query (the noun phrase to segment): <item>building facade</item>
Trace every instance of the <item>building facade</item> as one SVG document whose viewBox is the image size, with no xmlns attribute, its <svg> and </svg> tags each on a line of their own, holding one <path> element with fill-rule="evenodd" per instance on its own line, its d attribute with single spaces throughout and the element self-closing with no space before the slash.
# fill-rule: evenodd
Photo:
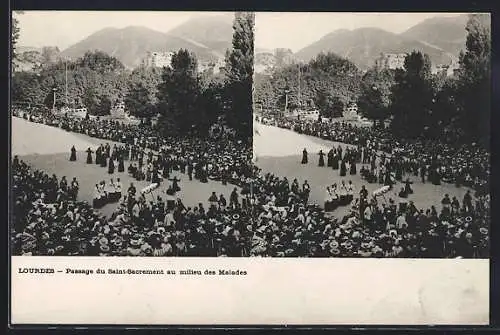
<svg viewBox="0 0 500 335">
<path fill-rule="evenodd" d="M 174 53 L 170 51 L 166 52 L 160 51 L 154 51 L 152 52 L 148 52 L 145 57 L 143 61 L 143 65 L 147 67 L 168 67 L 171 65 L 172 57 Z"/>
<path fill-rule="evenodd" d="M 375 66 L 380 69 L 400 69 L 404 68 L 404 64 L 406 55 L 406 53 L 383 53 L 376 59 L 375 64 Z"/>
</svg>

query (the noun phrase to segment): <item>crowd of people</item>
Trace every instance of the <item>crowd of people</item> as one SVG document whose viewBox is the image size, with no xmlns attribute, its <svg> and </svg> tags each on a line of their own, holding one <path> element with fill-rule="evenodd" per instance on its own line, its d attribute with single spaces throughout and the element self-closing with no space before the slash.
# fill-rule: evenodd
<svg viewBox="0 0 500 335">
<path fill-rule="evenodd" d="M 440 212 L 433 206 L 428 209 L 418 209 L 412 201 L 396 203 L 394 199 L 383 200 L 379 197 L 370 195 L 363 185 L 356 195 L 352 183 L 342 184 L 344 191 L 337 193 L 336 189 L 328 187 L 327 199 L 335 198 L 338 203 L 342 197 L 342 205 L 349 206 L 348 214 L 340 218 L 335 217 L 316 204 L 309 204 L 308 199 L 310 188 L 306 180 L 301 187 L 297 179 L 291 182 L 268 173 L 264 174 L 256 167 L 258 177 L 255 184 L 255 220 L 250 228 L 255 232 L 250 253 L 255 256 L 288 257 L 397 257 L 420 258 L 484 258 L 489 256 L 489 239 L 488 230 L 490 219 L 490 196 L 480 196 L 473 204 L 472 195 L 468 191 L 461 203 L 455 198 L 450 204 L 445 198 Z"/>
<path fill-rule="evenodd" d="M 175 196 L 178 189 L 174 188 L 172 193 L 167 191 L 148 201 L 148 194 L 140 193 L 132 183 L 122 197 L 120 180 L 99 183 L 95 186 L 97 199 L 122 199 L 110 219 L 105 217 L 89 203 L 77 200 L 78 185 L 76 179 L 70 185 L 63 176 L 59 182 L 56 176 L 49 176 L 40 170 L 33 170 L 24 162 L 15 157 L 12 164 L 13 188 L 12 247 L 14 255 L 43 255 L 120 256 L 229 256 L 236 257 L 247 256 L 249 251 L 247 241 L 250 237 L 243 228 L 251 219 L 249 193 L 242 195 L 235 187 L 228 202 L 222 194 L 218 196 L 214 193 L 206 200 L 208 206 L 204 206 L 203 201 L 192 207 L 184 205 L 181 199 Z"/>
<path fill-rule="evenodd" d="M 95 198 L 105 202 L 118 202 L 116 210 L 110 218 L 102 217 L 97 209 L 102 203 L 89 204 L 77 200 L 78 184 L 75 178 L 71 183 L 32 169 L 16 157 L 12 163 L 14 208 L 13 212 L 12 241 L 14 254 L 29 255 L 175 256 L 286 257 L 456 257 L 472 258 L 489 257 L 489 243 L 490 201 L 484 178 L 489 177 L 489 169 L 481 152 L 474 157 L 463 156 L 472 148 L 457 151 L 447 144 L 440 144 L 388 142 L 375 131 L 339 124 L 322 124 L 306 121 L 277 120 L 278 126 L 344 143 L 346 147 L 336 146 L 326 154 L 321 152 L 318 165 L 337 170 L 342 175 L 360 173 L 367 182 L 379 182 L 390 187 L 408 174 L 421 175 L 432 183 L 443 181 L 475 187 L 477 192 L 472 196 L 469 191 L 463 199 L 444 197 L 440 208 L 419 209 L 411 202 L 380 201 L 378 197 L 369 195 L 364 185 L 357 191 L 351 182 L 328 186 L 324 208 L 309 202 L 311 187 L 307 181 L 289 180 L 261 170 L 251 163 L 251 149 L 241 142 L 190 138 L 164 138 L 156 136 L 153 128 L 117 124 L 107 121 L 69 119 L 65 117 L 35 115 L 30 120 L 122 143 L 118 145 L 103 144 L 94 153 L 90 147 L 86 152 L 87 163 L 106 167 L 111 176 L 116 166 L 121 173 L 124 169 L 137 180 L 146 180 L 156 184 L 171 179 L 171 184 L 165 192 L 146 193 L 137 190 L 132 182 L 124 193 L 120 180 L 98 183 L 95 187 Z M 229 199 L 214 193 L 207 199 L 193 206 L 185 205 L 177 195 L 181 187 L 176 178 L 168 179 L 174 169 L 203 183 L 210 179 L 239 186 L 241 190 L 234 188 Z M 337 218 L 331 212 L 340 206 L 346 206 L 348 214 Z M 400 193 L 400 198 L 413 192 L 408 179 Z M 356 172 L 356 162 L 369 166 Z M 306 151 L 302 163 L 308 164 Z M 70 159 L 76 158 L 71 151 Z"/>
<path fill-rule="evenodd" d="M 416 176 L 425 177 L 434 184 L 438 184 L 442 181 L 472 188 L 480 195 L 489 194 L 490 167 L 488 151 L 473 143 L 469 144 L 458 144 L 445 138 L 441 141 L 426 139 L 404 140 L 395 138 L 388 129 L 382 129 L 371 127 L 364 127 L 342 122 L 324 122 L 281 117 L 277 117 L 267 121 L 281 128 L 290 129 L 296 132 L 350 145 L 355 146 L 359 152 L 366 151 L 370 164 L 374 156 L 385 154 L 386 158 L 393 157 L 398 161 L 397 165 L 401 165 L 402 173 L 407 172 Z"/>
</svg>

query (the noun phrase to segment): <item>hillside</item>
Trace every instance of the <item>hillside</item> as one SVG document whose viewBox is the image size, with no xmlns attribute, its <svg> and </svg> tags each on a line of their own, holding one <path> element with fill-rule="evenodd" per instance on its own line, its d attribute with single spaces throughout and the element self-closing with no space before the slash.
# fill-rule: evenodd
<svg viewBox="0 0 500 335">
<path fill-rule="evenodd" d="M 433 63 L 438 64 L 447 63 L 451 60 L 447 52 L 433 46 L 376 28 L 361 28 L 350 31 L 348 30 L 338 30 L 325 36 L 316 42 L 298 51 L 295 55 L 296 58 L 306 61 L 308 61 L 322 52 L 333 52 L 354 62 L 360 69 L 365 70 L 373 65 L 377 57 L 382 53 L 404 53 L 419 50 L 429 55 Z"/>
<path fill-rule="evenodd" d="M 167 35 L 183 38 L 189 41 L 193 41 L 210 49 L 217 55 L 224 58 L 225 50 L 231 48 L 232 38 L 232 26 L 233 14 L 230 13 L 213 16 L 201 17 L 194 18 L 189 20 L 185 23 L 167 32 Z"/>
<path fill-rule="evenodd" d="M 412 27 L 400 35 L 406 38 L 424 42 L 442 49 L 443 50 L 454 55 L 458 55 L 461 50 L 465 47 L 466 34 L 465 27 L 468 19 L 467 15 L 460 15 L 458 16 L 450 17 L 430 18 Z"/>
<path fill-rule="evenodd" d="M 69 47 L 62 52 L 62 56 L 74 59 L 82 56 L 88 51 L 100 50 L 120 60 L 126 67 L 133 68 L 139 65 L 148 51 L 176 51 L 182 48 L 187 49 L 196 54 L 199 60 L 204 61 L 214 60 L 224 57 L 225 50 L 231 47 L 232 31 L 232 16 L 220 15 L 192 19 L 168 32 L 164 33 L 143 27 L 131 26 L 122 29 L 114 28 L 105 28 L 89 36 L 83 40 Z"/>
</svg>

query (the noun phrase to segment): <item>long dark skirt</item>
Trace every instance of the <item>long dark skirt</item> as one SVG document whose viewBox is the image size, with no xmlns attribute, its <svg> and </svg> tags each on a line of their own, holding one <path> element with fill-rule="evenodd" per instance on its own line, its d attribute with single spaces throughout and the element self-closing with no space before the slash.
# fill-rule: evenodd
<svg viewBox="0 0 500 335">
<path fill-rule="evenodd" d="M 118 168 L 118 172 L 124 172 L 125 168 L 124 167 L 124 163 L 123 159 L 120 159 L 119 161 Z"/>
<path fill-rule="evenodd" d="M 323 167 L 325 166 L 324 156 L 322 155 L 320 155 L 319 162 L 318 166 Z"/>
<path fill-rule="evenodd" d="M 87 157 L 86 163 L 88 164 L 92 164 L 93 162 L 92 156 L 91 152 L 88 152 Z"/>
<path fill-rule="evenodd" d="M 356 175 L 357 172 L 356 165 L 354 162 L 350 165 L 350 175 Z"/>
</svg>

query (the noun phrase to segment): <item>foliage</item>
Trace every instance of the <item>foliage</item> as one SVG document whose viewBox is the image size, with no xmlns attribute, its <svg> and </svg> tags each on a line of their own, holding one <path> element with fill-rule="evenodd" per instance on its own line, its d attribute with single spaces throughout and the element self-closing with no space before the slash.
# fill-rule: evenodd
<svg viewBox="0 0 500 335">
<path fill-rule="evenodd" d="M 15 16 L 20 15 L 21 15 L 25 12 L 21 11 L 13 11 L 11 17 L 11 46 L 10 55 L 12 60 L 16 60 L 19 58 L 19 54 L 16 52 L 16 48 L 17 44 L 20 34 L 19 19 Z"/>
<path fill-rule="evenodd" d="M 285 104 L 285 94 L 288 94 L 288 101 L 290 106 L 307 106 L 319 108 L 323 116 L 335 115 L 341 117 L 340 105 L 345 106 L 352 102 L 357 100 L 360 90 L 361 73 L 351 61 L 331 53 L 321 53 L 316 58 L 305 64 L 293 64 L 276 69 L 271 76 L 262 76 L 256 81 L 255 94 L 255 100 L 268 105 L 283 109 Z"/>
<path fill-rule="evenodd" d="M 160 121 L 160 125 L 165 133 L 171 132 L 175 130 L 185 133 L 198 128 L 206 121 L 203 111 L 199 109 L 199 99 L 201 87 L 197 71 L 197 61 L 194 55 L 186 50 L 182 49 L 172 55 L 171 67 L 167 67 L 163 69 L 161 81 L 158 87 L 158 110 L 161 116 Z M 177 129 L 172 128 L 175 124 Z"/>
<path fill-rule="evenodd" d="M 319 90 L 316 94 L 314 98 L 314 103 L 318 108 L 320 112 L 321 116 L 330 118 L 335 117 L 341 117 L 344 109 L 344 104 L 341 98 L 337 96 L 332 95 L 331 91 L 325 90 Z"/>
<path fill-rule="evenodd" d="M 35 73 L 31 72 L 17 72 L 12 75 L 12 101 L 29 101 L 33 103 L 43 103 L 52 109 L 53 97 L 52 88 L 56 88 L 56 106 L 66 105 L 72 107 L 86 107 L 91 111 L 103 113 L 103 109 L 96 108 L 92 101 L 105 96 L 103 107 L 107 105 L 107 98 L 113 104 L 123 99 L 128 87 L 129 75 L 119 61 L 98 51 L 96 55 L 88 53 L 82 58 L 74 61 L 60 59 L 54 63 L 47 63 Z M 89 91 L 95 91 L 91 99 L 89 95 Z M 87 106 L 86 102 L 92 104 Z"/>
<path fill-rule="evenodd" d="M 395 71 L 388 69 L 379 69 L 375 67 L 365 73 L 360 84 L 360 94 L 358 98 L 358 106 L 361 114 L 368 118 L 376 121 L 380 123 L 389 117 L 389 112 L 388 108 L 390 104 L 391 89 L 395 81 Z"/>
<path fill-rule="evenodd" d="M 125 95 L 125 103 L 126 109 L 131 115 L 142 118 L 145 117 L 150 117 L 154 116 L 156 109 L 156 105 L 158 101 L 157 95 L 158 93 L 158 86 L 161 80 L 161 70 L 157 68 L 140 67 L 131 72 L 128 82 L 128 89 Z"/>
<path fill-rule="evenodd" d="M 470 14 L 466 27 L 467 32 L 466 49 L 460 56 L 460 64 L 457 94 L 459 101 L 459 124 L 468 138 L 472 140 L 479 140 L 485 147 L 489 145 L 491 102 L 491 29 L 490 16 L 487 14 Z"/>
<path fill-rule="evenodd" d="M 408 138 L 415 138 L 425 134 L 428 136 L 438 135 L 433 133 L 435 124 L 431 122 L 433 110 L 434 93 L 431 80 L 430 71 L 431 65 L 429 57 L 416 50 L 405 57 L 404 70 L 398 69 L 395 74 L 395 83 L 392 87 L 391 103 L 390 108 L 393 118 L 391 125 L 393 133 L 398 136 Z"/>
<path fill-rule="evenodd" d="M 250 137 L 252 134 L 252 117 L 253 101 L 252 92 L 253 86 L 254 40 L 254 30 L 255 14 L 248 12 L 236 12 L 233 24 L 233 31 L 232 50 L 226 53 L 226 75 L 227 79 L 226 90 L 226 98 L 230 107 L 227 112 L 226 116 L 226 120 L 229 126 L 237 130 L 240 135 L 244 137 Z"/>
</svg>

